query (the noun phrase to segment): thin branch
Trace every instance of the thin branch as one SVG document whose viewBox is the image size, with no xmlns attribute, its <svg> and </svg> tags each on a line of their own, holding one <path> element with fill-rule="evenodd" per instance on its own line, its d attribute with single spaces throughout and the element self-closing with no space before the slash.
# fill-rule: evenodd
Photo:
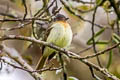
<svg viewBox="0 0 120 80">
<path fill-rule="evenodd" d="M 53 68 L 49 67 L 50 68 L 45 68 L 38 70 L 30 70 L 25 68 L 21 66 L 20 68 L 20 66 L 16 66 L 16 65 L 9 62 L 3 59 L 0 59 L 1 60 L 5 63 L 6 63 L 11 66 L 18 69 L 26 71 L 33 74 L 33 73 L 38 72 L 53 71 L 55 71 L 61 69 L 61 67 L 57 68 Z"/>
<path fill-rule="evenodd" d="M 25 27 L 25 26 L 30 24 L 32 22 L 28 22 L 26 23 L 22 23 L 17 26 L 18 27 L 8 28 L 1 28 L 0 30 L 10 31 L 18 29 L 21 29 Z"/>
<path fill-rule="evenodd" d="M 29 64 L 28 65 L 26 61 L 24 61 L 24 59 L 19 55 L 20 56 L 16 56 L 12 54 L 10 49 L 4 45 L 3 46 L 3 50 L 10 58 L 16 62 L 21 66 L 28 70 L 33 71 L 33 69 Z M 38 75 L 41 75 L 37 73 L 31 74 L 30 72 L 31 77 L 32 76 L 36 79 L 40 78 L 38 79 L 42 78 Z M 17 53 L 16 55 L 18 55 Z M 11 63 L 11 65 L 12 65 L 12 64 Z"/>
<path fill-rule="evenodd" d="M 64 80 L 67 80 L 67 74 L 65 70 L 65 66 L 63 58 L 61 53 L 59 51 L 59 56 L 60 62 L 62 67 Z"/>
<path fill-rule="evenodd" d="M 83 4 L 95 4 L 95 2 L 89 2 L 81 0 L 72 0 Z"/>
<path fill-rule="evenodd" d="M 27 10 L 26 0 L 22 0 L 23 6 L 24 4 L 25 11 L 23 19 L 24 21 L 28 13 Z"/>
<path fill-rule="evenodd" d="M 77 54 L 83 53 L 87 51 L 93 47 L 94 46 L 90 46 L 78 52 Z"/>
<path fill-rule="evenodd" d="M 119 24 L 119 20 L 118 18 L 116 23 L 117 25 L 117 34 L 120 35 L 120 29 Z"/>
<path fill-rule="evenodd" d="M 13 15 L 13 14 L 0 12 L 0 15 L 3 16 L 7 16 L 11 18 L 19 18 L 17 16 Z"/>
<path fill-rule="evenodd" d="M 113 46 L 106 49 L 102 51 L 100 51 L 95 54 L 86 56 L 87 57 L 85 57 L 81 59 L 87 59 L 95 57 L 103 54 L 119 46 L 120 44 L 120 43 L 118 43 L 114 45 Z"/>
<path fill-rule="evenodd" d="M 24 22 L 35 20 L 36 20 L 48 21 L 49 18 L 40 18 L 34 17 L 32 18 L 27 18 L 23 20 L 24 19 L 18 19 L 20 18 L 14 19 L 0 19 L 0 22 L 7 22 L 12 21 L 17 22 L 15 21 Z"/>
<path fill-rule="evenodd" d="M 97 76 L 95 74 L 92 67 L 89 67 L 90 70 L 93 77 L 94 78 L 97 80 L 103 80 L 101 79 Z"/>
<path fill-rule="evenodd" d="M 42 12 L 40 12 L 42 13 L 36 16 L 39 17 L 48 10 L 49 10 L 49 8 L 53 6 L 53 5 L 56 1 L 57 0 L 53 0 L 53 2 L 51 2 L 51 4 Z"/>
<path fill-rule="evenodd" d="M 92 38 L 93 44 L 93 48 L 95 55 L 97 53 L 95 40 L 94 36 L 95 34 L 94 27 L 95 29 L 94 25 L 95 19 L 95 15 L 98 7 L 96 7 L 93 14 L 92 25 L 91 29 L 92 33 Z M 97 61 L 99 66 L 102 67 L 101 63 L 100 62 L 99 56 L 96 56 Z"/>
<path fill-rule="evenodd" d="M 66 5 L 66 3 L 62 0 L 60 0 L 61 2 L 68 11 L 72 14 L 76 16 L 82 20 L 89 23 L 93 24 L 98 27 L 101 28 L 103 28 L 103 26 L 92 22 L 92 21 L 84 19 L 84 18 L 76 13 L 70 9 L 70 7 Z"/>
</svg>

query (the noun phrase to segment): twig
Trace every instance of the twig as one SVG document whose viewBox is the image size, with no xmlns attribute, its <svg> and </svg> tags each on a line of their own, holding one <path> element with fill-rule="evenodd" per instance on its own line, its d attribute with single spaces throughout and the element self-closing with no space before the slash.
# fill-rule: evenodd
<svg viewBox="0 0 120 80">
<path fill-rule="evenodd" d="M 56 0 L 52 0 L 54 1 L 42 12 L 40 12 L 42 13 L 36 16 L 39 17 L 45 12 L 48 10 L 49 10 L 50 7 L 54 5 L 53 4 L 57 1 Z"/>
<path fill-rule="evenodd" d="M 95 2 L 89 2 L 81 0 L 72 0 L 83 4 L 95 4 Z"/>
<path fill-rule="evenodd" d="M 119 21 L 119 20 L 118 18 L 116 23 L 117 25 L 117 33 L 119 36 L 120 32 Z"/>
<path fill-rule="evenodd" d="M 101 55 L 117 47 L 120 45 L 120 43 L 118 43 L 114 45 L 113 46 L 106 49 L 102 51 L 97 52 L 96 54 L 85 56 L 87 57 L 85 57 L 81 59 L 87 59 L 95 57 L 99 55 Z"/>
<path fill-rule="evenodd" d="M 97 80 L 103 80 L 101 79 L 97 76 L 95 74 L 92 67 L 89 67 L 90 70 L 93 77 L 94 78 Z"/>
<path fill-rule="evenodd" d="M 95 16 L 96 12 L 98 7 L 96 7 L 93 14 L 92 25 L 91 29 L 92 33 L 92 38 L 93 44 L 93 48 L 95 55 L 97 53 L 95 40 L 94 35 L 95 35 L 94 28 Z M 102 67 L 101 63 L 100 62 L 99 56 L 96 56 L 97 61 L 99 66 Z"/>
<path fill-rule="evenodd" d="M 10 31 L 18 29 L 24 28 L 24 26 L 28 25 L 32 22 L 28 22 L 26 23 L 22 23 L 16 27 L 10 28 L 1 28 L 0 30 Z"/>
<path fill-rule="evenodd" d="M 59 57 L 62 68 L 63 72 L 63 75 L 64 79 L 62 80 L 67 80 L 67 74 L 65 70 L 65 66 L 62 55 L 59 51 Z"/>
<path fill-rule="evenodd" d="M 21 66 L 30 71 L 33 71 L 33 68 L 25 62 L 23 58 L 19 55 L 20 56 L 16 56 L 12 54 L 10 49 L 4 45 L 3 46 L 3 50 L 7 55 Z M 40 76 L 38 75 L 41 75 L 37 73 L 31 74 L 30 72 L 31 76 L 32 76 L 36 79 L 38 79 L 39 78 L 40 80 Z M 18 55 L 17 53 L 16 55 Z M 11 63 L 11 65 L 12 65 L 12 64 Z M 14 67 L 15 67 L 15 66 L 14 65 Z M 22 69 L 22 68 L 21 67 L 21 69 Z"/>
<path fill-rule="evenodd" d="M 94 46 L 90 46 L 78 52 L 77 54 L 83 53 L 87 51 L 93 47 Z"/>
<path fill-rule="evenodd" d="M 72 14 L 76 16 L 82 20 L 89 23 L 93 24 L 98 27 L 101 28 L 103 28 L 103 26 L 92 22 L 92 21 L 84 19 L 84 18 L 73 11 L 71 10 L 69 6 L 67 6 L 63 0 L 60 0 L 61 2 L 68 11 Z"/>
<path fill-rule="evenodd" d="M 49 67 L 50 68 L 45 68 L 38 70 L 30 70 L 25 68 L 21 66 L 20 68 L 20 66 L 16 66 L 16 65 L 9 62 L 3 59 L 0 59 L 5 63 L 6 63 L 11 66 L 18 69 L 26 71 L 30 73 L 40 72 L 51 71 L 55 71 L 61 69 L 61 67 L 57 68 L 53 68 Z"/>
<path fill-rule="evenodd" d="M 22 0 L 23 6 L 24 4 L 25 11 L 23 19 L 24 21 L 28 13 L 27 10 L 26 0 Z"/>
<path fill-rule="evenodd" d="M 20 18 L 14 19 L 0 19 L 0 22 L 4 22 L 15 21 L 13 22 L 17 21 L 22 22 L 24 21 L 25 22 L 35 20 L 39 20 L 46 21 L 50 18 L 43 19 L 45 18 L 40 18 L 34 17 L 32 18 L 27 18 L 23 20 L 24 19 L 18 19 Z"/>
<path fill-rule="evenodd" d="M 0 12 L 0 15 L 3 16 L 7 16 L 11 18 L 19 18 L 14 15 L 13 14 Z"/>
</svg>

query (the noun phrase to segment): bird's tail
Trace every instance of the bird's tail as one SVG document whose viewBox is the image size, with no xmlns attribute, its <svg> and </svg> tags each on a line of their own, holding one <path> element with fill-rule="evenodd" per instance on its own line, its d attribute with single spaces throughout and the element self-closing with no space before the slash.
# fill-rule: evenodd
<svg viewBox="0 0 120 80">
<path fill-rule="evenodd" d="M 43 68 L 46 62 L 47 58 L 46 56 L 42 56 L 38 63 L 36 67 L 36 70 L 39 70 Z"/>
</svg>

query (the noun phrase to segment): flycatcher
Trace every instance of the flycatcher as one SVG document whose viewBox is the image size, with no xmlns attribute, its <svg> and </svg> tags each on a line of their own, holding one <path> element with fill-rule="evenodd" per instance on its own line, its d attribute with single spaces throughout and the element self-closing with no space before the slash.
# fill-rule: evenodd
<svg viewBox="0 0 120 80">
<path fill-rule="evenodd" d="M 64 48 L 68 48 L 66 47 L 70 46 L 72 39 L 72 31 L 70 26 L 67 22 L 66 20 L 69 18 L 67 18 L 63 15 L 61 14 L 57 14 L 56 19 L 55 17 L 55 22 L 52 22 L 54 23 L 50 26 L 50 30 L 51 30 L 46 40 L 46 42 L 51 43 L 59 47 Z M 43 54 L 38 63 L 36 67 L 36 70 L 42 69 L 44 66 L 49 56 L 53 54 L 54 52 L 58 52 L 56 50 L 48 47 L 45 47 L 43 53 Z"/>
</svg>

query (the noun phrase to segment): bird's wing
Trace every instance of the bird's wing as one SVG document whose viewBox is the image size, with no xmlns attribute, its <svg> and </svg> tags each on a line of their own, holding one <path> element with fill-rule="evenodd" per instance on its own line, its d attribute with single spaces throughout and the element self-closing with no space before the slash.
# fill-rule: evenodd
<svg viewBox="0 0 120 80">
<path fill-rule="evenodd" d="M 53 27 L 48 27 L 50 28 L 46 29 L 45 34 L 44 41 L 47 41 L 48 35 L 49 37 L 50 31 L 51 31 Z M 43 45 L 42 48 L 42 54 L 43 54 L 45 47 L 45 45 Z"/>
</svg>

